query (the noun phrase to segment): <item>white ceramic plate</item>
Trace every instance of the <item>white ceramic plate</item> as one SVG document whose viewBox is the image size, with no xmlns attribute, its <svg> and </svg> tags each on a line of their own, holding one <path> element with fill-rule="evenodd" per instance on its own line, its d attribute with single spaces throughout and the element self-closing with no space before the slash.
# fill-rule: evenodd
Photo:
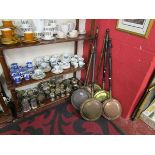
<svg viewBox="0 0 155 155">
<path fill-rule="evenodd" d="M 63 70 L 55 71 L 52 69 L 52 73 L 57 74 L 59 74 L 63 72 Z"/>
<path fill-rule="evenodd" d="M 45 68 L 39 67 L 39 69 L 40 69 L 44 72 L 49 72 L 51 69 L 51 67 L 47 67 Z"/>
<path fill-rule="evenodd" d="M 41 39 L 44 40 L 48 41 L 51 40 L 55 39 L 55 37 L 47 38 L 42 37 Z"/>
<path fill-rule="evenodd" d="M 69 69 L 70 68 L 70 64 L 68 65 L 65 66 L 64 64 L 63 67 L 62 65 L 63 69 Z"/>
<path fill-rule="evenodd" d="M 72 37 L 74 36 L 67 35 L 67 37 L 72 38 L 77 38 L 79 35 Z"/>
<path fill-rule="evenodd" d="M 62 37 L 61 37 L 57 35 L 56 34 L 56 38 L 62 39 L 66 38 L 66 36 Z"/>
<path fill-rule="evenodd" d="M 46 73 L 42 74 L 38 76 L 37 77 L 34 73 L 32 76 L 32 79 L 37 80 L 39 80 L 45 78 L 46 74 L 44 74 Z"/>
</svg>

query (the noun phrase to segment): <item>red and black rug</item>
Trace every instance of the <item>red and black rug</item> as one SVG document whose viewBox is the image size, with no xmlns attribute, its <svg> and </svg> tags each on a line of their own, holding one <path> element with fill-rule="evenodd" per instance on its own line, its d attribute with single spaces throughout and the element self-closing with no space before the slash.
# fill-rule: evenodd
<svg viewBox="0 0 155 155">
<path fill-rule="evenodd" d="M 3 135 L 121 135 L 125 133 L 119 129 L 113 122 L 107 120 L 102 117 L 98 120 L 94 122 L 91 122 L 83 120 L 80 115 L 78 111 L 75 110 L 71 104 L 67 103 L 64 103 L 50 109 L 44 111 L 40 113 L 21 120 L 17 122 L 5 127 L 1 129 L 0 130 L 0 134 Z"/>
</svg>

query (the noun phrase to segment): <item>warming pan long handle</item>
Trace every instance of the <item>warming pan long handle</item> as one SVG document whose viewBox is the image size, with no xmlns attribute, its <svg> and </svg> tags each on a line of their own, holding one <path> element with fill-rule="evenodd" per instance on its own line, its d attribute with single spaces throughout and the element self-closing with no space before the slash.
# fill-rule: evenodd
<svg viewBox="0 0 155 155">
<path fill-rule="evenodd" d="M 107 69 L 107 52 L 108 48 L 109 34 L 110 30 L 108 29 L 106 29 L 106 34 L 105 41 L 104 52 L 103 50 L 104 54 L 104 58 L 103 69 L 102 84 L 102 88 L 104 91 L 105 83 L 105 77 Z"/>
<path fill-rule="evenodd" d="M 88 65 L 86 75 L 84 86 L 88 85 L 88 81 L 89 77 L 90 69 L 92 61 L 92 60 L 94 49 L 92 49 L 91 54 L 90 56 Z M 94 47 L 93 46 L 93 48 L 94 48 Z"/>
<path fill-rule="evenodd" d="M 112 43 L 111 39 L 109 39 L 108 44 L 109 58 L 109 88 L 110 98 L 112 98 L 112 50 L 111 52 L 112 47 Z"/>
</svg>

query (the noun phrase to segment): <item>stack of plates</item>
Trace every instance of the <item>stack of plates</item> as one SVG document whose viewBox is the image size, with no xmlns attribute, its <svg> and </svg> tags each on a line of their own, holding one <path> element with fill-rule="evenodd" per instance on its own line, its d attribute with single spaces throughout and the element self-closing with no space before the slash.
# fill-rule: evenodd
<svg viewBox="0 0 155 155">
<path fill-rule="evenodd" d="M 24 40 L 21 42 L 26 43 L 37 43 L 39 40 L 36 38 L 32 39 L 34 40 Z"/>
<path fill-rule="evenodd" d="M 1 38 L 1 43 L 5 45 L 11 45 L 19 43 L 19 39 L 18 39 L 14 37 L 12 40 L 8 38 Z"/>
</svg>

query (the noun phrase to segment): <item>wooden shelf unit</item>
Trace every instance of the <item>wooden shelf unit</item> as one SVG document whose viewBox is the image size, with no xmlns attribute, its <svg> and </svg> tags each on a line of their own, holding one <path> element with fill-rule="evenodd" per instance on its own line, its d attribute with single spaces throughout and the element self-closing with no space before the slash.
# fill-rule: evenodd
<svg viewBox="0 0 155 155">
<path fill-rule="evenodd" d="M 68 38 L 68 37 L 64 39 L 56 39 L 49 41 L 38 40 L 40 41 L 34 44 L 27 44 L 20 42 L 18 44 L 9 46 L 4 45 L 0 45 L 0 60 L 3 70 L 8 88 L 11 92 L 12 97 L 12 101 L 14 102 L 16 108 L 16 112 L 18 112 L 19 106 L 20 106 L 18 102 L 17 96 L 16 89 L 17 88 L 24 86 L 44 80 L 46 80 L 51 77 L 55 77 L 61 75 L 69 74 L 70 73 L 74 73 L 74 77 L 76 77 L 76 72 L 80 70 L 86 68 L 71 68 L 66 70 L 65 69 L 63 73 L 59 74 L 53 74 L 52 72 L 46 73 L 46 77 L 44 79 L 40 80 L 34 80 L 32 79 L 28 81 L 22 81 L 22 83 L 17 85 L 13 83 L 11 78 L 9 68 L 6 62 L 4 54 L 6 50 L 18 48 L 30 47 L 37 46 L 48 45 L 52 44 L 70 42 L 74 42 L 74 54 L 77 54 L 78 48 L 78 41 L 82 40 L 87 41 L 93 41 L 95 38 L 94 33 L 95 19 L 91 20 L 91 29 L 89 34 L 87 35 L 80 35 L 76 38 Z M 66 99 L 66 97 L 64 98 L 59 99 L 61 100 L 57 100 L 53 102 L 49 101 L 51 100 L 45 102 L 44 105 L 39 107 L 35 110 L 31 110 L 31 111 L 27 113 L 23 113 L 22 116 L 23 117 L 34 114 L 38 112 L 44 110 L 42 109 L 47 109 L 52 106 L 56 105 L 65 101 Z M 76 28 L 78 31 L 79 27 L 79 19 L 76 19 Z M 17 117 L 18 119 L 18 116 Z"/>
<path fill-rule="evenodd" d="M 76 72 L 81 70 L 84 69 L 85 69 L 85 67 L 79 68 L 81 67 L 75 68 L 71 67 L 70 69 L 65 69 L 62 73 L 58 74 L 55 74 L 50 71 L 50 72 L 45 73 L 46 75 L 47 76 L 43 79 L 37 80 L 32 79 L 28 80 L 21 80 L 23 81 L 19 84 L 14 83 L 13 81 L 9 84 L 8 85 L 8 89 L 11 89 L 9 90 L 14 89 L 21 87 L 31 84 L 36 83 L 47 80 L 47 79 L 57 77 L 61 75 L 63 75 Z"/>
</svg>

